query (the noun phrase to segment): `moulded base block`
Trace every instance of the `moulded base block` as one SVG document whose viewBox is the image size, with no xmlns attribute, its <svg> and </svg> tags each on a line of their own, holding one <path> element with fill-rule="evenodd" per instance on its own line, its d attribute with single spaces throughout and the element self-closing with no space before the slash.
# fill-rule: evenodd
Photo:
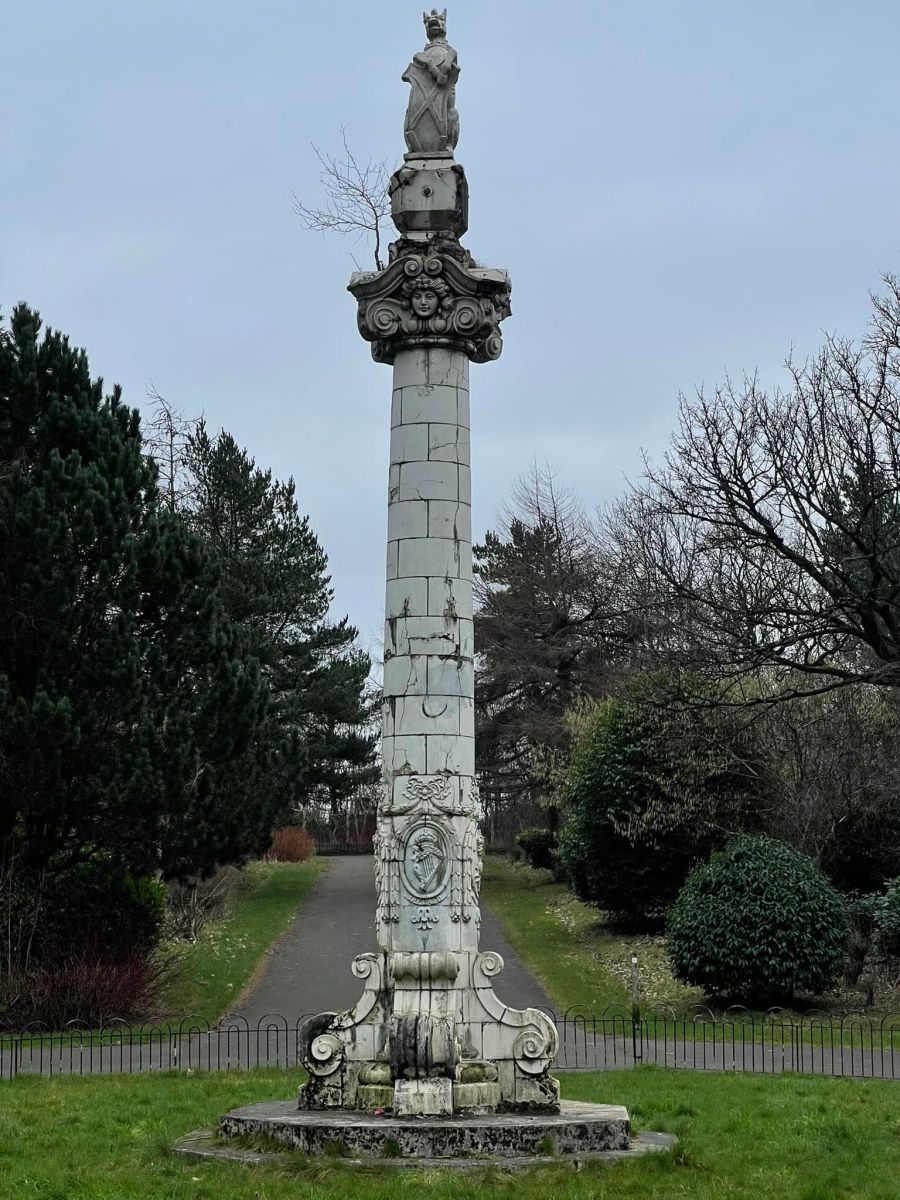
<svg viewBox="0 0 900 1200">
<path fill-rule="evenodd" d="M 491 1160 L 573 1156 L 630 1150 L 630 1121 L 625 1107 L 563 1101 L 559 1113 L 501 1113 L 447 1117 L 418 1117 L 378 1116 L 342 1110 L 300 1112 L 293 1101 L 255 1104 L 231 1111 L 220 1119 L 220 1133 L 226 1139 L 243 1134 L 264 1138 L 308 1154 L 333 1153 L 336 1146 L 345 1157 L 365 1159 L 451 1160 L 475 1157 Z"/>
</svg>

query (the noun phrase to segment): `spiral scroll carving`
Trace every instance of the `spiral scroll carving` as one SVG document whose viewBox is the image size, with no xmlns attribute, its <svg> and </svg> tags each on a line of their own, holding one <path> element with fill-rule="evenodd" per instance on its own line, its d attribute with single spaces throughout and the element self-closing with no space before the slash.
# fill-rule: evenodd
<svg viewBox="0 0 900 1200">
<path fill-rule="evenodd" d="M 536 1026 L 522 1030 L 513 1042 L 513 1057 L 519 1070 L 526 1074 L 539 1075 L 546 1070 L 556 1051 L 555 1040 L 555 1028 L 552 1037 Z"/>
<path fill-rule="evenodd" d="M 479 968 L 482 974 L 488 978 L 492 978 L 500 974 L 504 967 L 504 961 L 501 955 L 493 951 L 486 951 L 479 955 L 477 962 Z"/>
<path fill-rule="evenodd" d="M 455 253 L 421 253 L 404 246 L 383 272 L 355 274 L 349 288 L 358 300 L 358 325 L 361 335 L 372 344 L 372 356 L 378 361 L 391 362 L 399 350 L 436 345 L 462 349 L 475 361 L 489 361 L 498 358 L 503 347 L 499 324 L 510 313 L 510 283 L 505 273 L 476 267 L 469 254 L 456 244 Z"/>
<path fill-rule="evenodd" d="M 344 1055 L 343 1043 L 338 1037 L 330 1033 L 323 1033 L 314 1038 L 310 1044 L 305 1060 L 305 1064 L 311 1073 L 320 1076 L 328 1076 L 338 1070 L 342 1063 Z"/>
</svg>

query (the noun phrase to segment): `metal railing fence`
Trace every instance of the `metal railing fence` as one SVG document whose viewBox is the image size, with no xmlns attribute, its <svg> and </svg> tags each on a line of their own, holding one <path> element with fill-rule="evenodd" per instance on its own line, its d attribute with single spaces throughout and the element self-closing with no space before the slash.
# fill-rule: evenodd
<svg viewBox="0 0 900 1200">
<path fill-rule="evenodd" d="M 719 1014 L 700 1006 L 681 1015 L 670 1009 L 609 1008 L 599 1013 L 580 1005 L 560 1015 L 547 1010 L 559 1029 L 559 1046 L 554 1068 L 575 1071 L 621 1069 L 643 1062 L 683 1069 L 767 1073 L 803 1072 L 817 1075 L 900 1080 L 900 1012 L 874 1017 L 858 1011 L 837 1016 L 813 1013 L 798 1017 L 779 1009 L 760 1014 L 736 1007 Z M 271 1014 L 251 1025 L 240 1016 L 215 1025 L 193 1019 L 136 1027 L 118 1020 L 97 1031 L 73 1024 L 57 1032 L 36 1027 L 15 1031 L 0 1029 L 0 1080 L 29 1075 L 129 1074 L 173 1070 L 244 1070 L 256 1067 L 298 1067 L 299 1031 L 304 1019 Z"/>
</svg>

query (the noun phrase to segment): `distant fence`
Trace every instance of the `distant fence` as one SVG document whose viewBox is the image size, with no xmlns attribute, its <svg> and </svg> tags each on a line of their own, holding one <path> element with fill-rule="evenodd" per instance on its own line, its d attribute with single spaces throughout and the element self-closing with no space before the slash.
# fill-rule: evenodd
<svg viewBox="0 0 900 1200">
<path fill-rule="evenodd" d="M 653 1011 L 612 1008 L 598 1014 L 580 1005 L 560 1015 L 546 1009 L 557 1025 L 560 1043 L 555 1065 L 558 1070 L 610 1070 L 647 1062 L 681 1069 L 770 1073 L 800 1072 L 818 1075 L 900 1080 L 900 1012 L 873 1019 L 860 1011 L 839 1016 L 811 1014 L 799 1018 L 778 1009 L 761 1015 L 737 1007 L 719 1015 L 700 1007 L 680 1016 L 672 1010 Z M 0 1030 L 0 1077 L 141 1073 L 174 1070 L 244 1070 L 256 1067 L 298 1067 L 299 1030 L 304 1017 L 293 1021 L 273 1013 L 253 1025 L 238 1017 L 216 1026 L 192 1019 L 137 1028 L 115 1021 L 100 1031 L 70 1026 L 59 1032 L 35 1027 L 16 1032 Z"/>
<path fill-rule="evenodd" d="M 371 856 L 373 852 L 373 836 L 352 840 L 331 840 L 314 837 L 315 853 L 320 856 Z"/>
</svg>

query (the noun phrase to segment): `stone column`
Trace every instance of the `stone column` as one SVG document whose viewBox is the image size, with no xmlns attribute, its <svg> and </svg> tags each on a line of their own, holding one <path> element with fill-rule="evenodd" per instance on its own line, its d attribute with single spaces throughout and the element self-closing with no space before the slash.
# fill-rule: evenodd
<svg viewBox="0 0 900 1200">
<path fill-rule="evenodd" d="M 479 952 L 481 857 L 480 808 L 475 774 L 471 514 L 469 363 L 497 360 L 503 348 L 499 325 L 510 313 L 507 273 L 478 266 L 458 241 L 467 228 L 468 191 L 464 171 L 453 159 L 458 120 L 451 93 L 458 71 L 456 52 L 446 44 L 444 14 L 426 14 L 429 44 L 406 71 L 413 90 L 407 121 L 408 154 L 390 184 L 392 215 L 401 237 L 392 244 L 386 270 L 355 273 L 348 288 L 357 300 L 357 323 L 377 362 L 393 365 L 389 481 L 383 735 L 383 786 L 376 824 L 377 953 L 358 957 L 352 969 L 368 982 L 360 1003 L 348 1013 L 326 1013 L 305 1024 L 300 1044 L 312 1079 L 301 1091 L 301 1107 L 384 1108 L 402 1116 L 558 1108 L 558 1086 L 548 1072 L 558 1044 L 554 1025 L 541 1011 L 509 1009 L 493 992 L 492 979 L 503 967 L 499 955 Z"/>
<path fill-rule="evenodd" d="M 377 926 L 379 946 L 387 951 L 476 950 L 479 919 L 477 870 L 480 860 L 474 754 L 474 692 L 468 356 L 462 350 L 430 346 L 399 351 L 394 362 L 388 502 L 388 539 L 384 669 L 383 758 L 384 792 L 378 822 L 379 896 Z"/>
</svg>

